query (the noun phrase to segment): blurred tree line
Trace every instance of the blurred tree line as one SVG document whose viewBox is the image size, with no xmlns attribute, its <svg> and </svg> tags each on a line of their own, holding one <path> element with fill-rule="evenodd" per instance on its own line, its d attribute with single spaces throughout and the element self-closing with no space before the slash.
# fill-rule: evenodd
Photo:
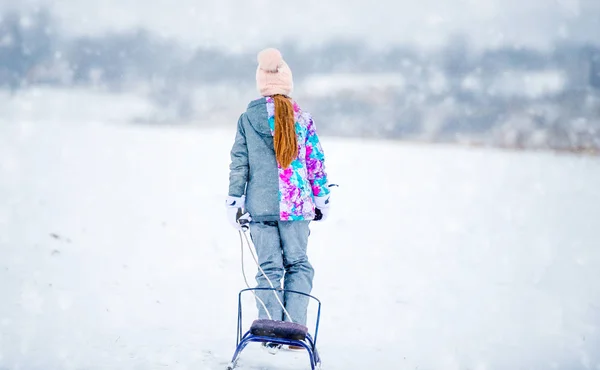
<svg viewBox="0 0 600 370">
<path fill-rule="evenodd" d="M 0 17 L 0 86 L 16 89 L 33 84 L 84 84 L 100 83 L 116 87 L 132 82 L 167 78 L 189 83 L 242 82 L 247 81 L 248 72 L 255 69 L 255 53 L 230 53 L 216 49 L 202 49 L 190 50 L 172 40 L 162 40 L 146 30 L 68 38 L 56 32 L 57 25 L 46 8 L 27 13 L 9 12 Z M 579 87 L 600 89 L 600 46 L 559 43 L 551 53 L 531 49 L 507 47 L 485 51 L 474 57 L 470 53 L 467 39 L 453 35 L 445 48 L 433 55 L 425 55 L 404 45 L 393 45 L 384 51 L 371 51 L 367 45 L 359 41 L 332 41 L 327 44 L 300 51 L 293 42 L 280 45 L 289 63 L 293 65 L 295 76 L 299 79 L 314 73 L 370 73 L 397 72 L 407 63 L 423 66 L 436 64 L 452 79 L 463 77 L 474 70 L 492 74 L 507 70 L 539 70 L 547 68 L 559 68 L 574 74 L 588 73 L 586 77 L 578 79 Z M 590 68 L 586 71 L 573 71 L 587 63 Z"/>
<path fill-rule="evenodd" d="M 404 45 L 393 45 L 384 50 L 374 51 L 361 41 L 333 41 L 306 49 L 298 49 L 292 41 L 279 46 L 293 70 L 297 84 L 312 76 L 342 75 L 345 83 L 360 75 L 399 74 L 405 80 L 401 87 L 384 85 L 361 94 L 359 88 L 337 89 L 329 95 L 315 97 L 310 106 L 323 118 L 323 131 L 352 135 L 367 135 L 445 141 L 484 138 L 502 145 L 527 147 L 537 140 L 553 146 L 600 148 L 600 46 L 565 41 L 556 44 L 552 51 L 544 51 L 511 46 L 474 52 L 464 36 L 452 36 L 444 48 L 428 54 Z M 190 48 L 175 41 L 160 38 L 145 30 L 89 36 L 68 37 L 57 32 L 58 25 L 48 10 L 40 9 L 32 12 L 9 12 L 0 17 L 0 87 L 14 92 L 35 85 L 99 87 L 115 91 L 142 87 L 151 100 L 162 106 L 176 105 L 180 116 L 188 118 L 194 114 L 189 89 L 217 84 L 250 87 L 255 68 L 255 52 L 235 53 L 209 48 Z M 536 92 L 536 85 L 552 83 L 552 75 L 544 77 L 544 71 L 559 71 L 564 78 L 549 92 Z M 518 83 L 537 75 L 539 80 L 525 81 L 530 93 L 524 92 Z M 565 144 L 548 137 L 551 131 L 554 137 L 566 138 Z M 371 123 L 367 130 L 363 123 L 366 119 Z M 511 78 L 517 82 L 510 86 Z"/>
</svg>

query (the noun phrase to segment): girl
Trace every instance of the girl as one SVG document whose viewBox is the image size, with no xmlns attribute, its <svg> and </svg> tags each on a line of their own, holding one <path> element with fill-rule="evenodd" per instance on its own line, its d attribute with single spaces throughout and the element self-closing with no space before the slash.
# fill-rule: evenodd
<svg viewBox="0 0 600 370">
<path fill-rule="evenodd" d="M 314 123 L 309 113 L 303 111 L 289 96 L 293 87 L 292 72 L 277 49 L 265 49 L 258 54 L 258 67 L 256 73 L 257 89 L 263 97 L 249 103 L 247 111 L 240 116 L 237 126 L 237 134 L 232 148 L 227 203 L 229 220 L 237 230 L 241 230 L 240 219 L 249 220 L 250 234 L 258 256 L 259 263 L 266 276 L 259 271 L 256 278 L 259 287 L 270 288 L 267 278 L 279 288 L 283 277 L 283 288 L 310 294 L 312 286 L 314 271 L 307 257 L 307 246 L 310 220 L 325 220 L 329 209 L 329 192 L 323 152 Z M 306 326 L 308 298 L 294 293 L 279 294 L 288 316 L 272 291 L 257 291 L 257 295 L 263 302 L 273 320 L 290 321 Z M 260 318 L 265 319 L 269 317 L 262 305 L 257 303 Z"/>
</svg>

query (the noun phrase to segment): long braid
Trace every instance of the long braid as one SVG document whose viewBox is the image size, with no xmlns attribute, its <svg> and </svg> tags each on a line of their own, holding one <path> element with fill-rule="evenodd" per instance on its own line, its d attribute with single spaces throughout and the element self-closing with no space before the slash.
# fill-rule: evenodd
<svg viewBox="0 0 600 370">
<path fill-rule="evenodd" d="M 282 95 L 274 95 L 275 111 L 275 122 L 274 143 L 277 160 L 281 167 L 285 168 L 289 167 L 298 154 L 298 141 L 295 128 L 294 110 L 290 99 Z"/>
</svg>

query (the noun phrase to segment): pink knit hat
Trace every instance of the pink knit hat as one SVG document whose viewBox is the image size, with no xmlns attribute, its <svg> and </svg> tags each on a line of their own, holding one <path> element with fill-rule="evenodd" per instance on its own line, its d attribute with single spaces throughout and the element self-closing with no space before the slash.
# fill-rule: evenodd
<svg viewBox="0 0 600 370">
<path fill-rule="evenodd" d="M 273 48 L 269 48 L 261 51 L 257 56 L 258 64 L 256 75 L 257 88 L 262 96 L 270 96 L 280 94 L 289 96 L 293 88 L 293 78 L 291 70 L 284 60 L 279 50 Z"/>
</svg>

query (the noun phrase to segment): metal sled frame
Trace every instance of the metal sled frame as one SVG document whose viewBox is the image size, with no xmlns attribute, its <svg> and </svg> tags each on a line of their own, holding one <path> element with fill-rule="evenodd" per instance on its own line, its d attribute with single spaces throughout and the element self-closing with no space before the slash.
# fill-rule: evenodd
<svg viewBox="0 0 600 370">
<path fill-rule="evenodd" d="M 299 291 L 268 288 L 249 288 L 240 291 L 238 297 L 238 319 L 236 339 L 236 350 L 228 367 L 229 370 L 235 369 L 241 353 L 250 342 L 268 343 L 297 346 L 306 349 L 309 355 L 312 370 L 319 369 L 321 364 L 321 360 L 316 347 L 318 334 L 321 310 L 321 304 L 320 300 L 313 296 Z M 252 334 L 250 330 L 243 334 L 242 325 L 242 294 L 249 291 L 262 291 L 278 291 L 302 295 L 310 298 L 318 303 L 318 309 L 314 334 L 314 339 L 308 332 L 304 341 L 267 336 L 260 336 Z"/>
</svg>

